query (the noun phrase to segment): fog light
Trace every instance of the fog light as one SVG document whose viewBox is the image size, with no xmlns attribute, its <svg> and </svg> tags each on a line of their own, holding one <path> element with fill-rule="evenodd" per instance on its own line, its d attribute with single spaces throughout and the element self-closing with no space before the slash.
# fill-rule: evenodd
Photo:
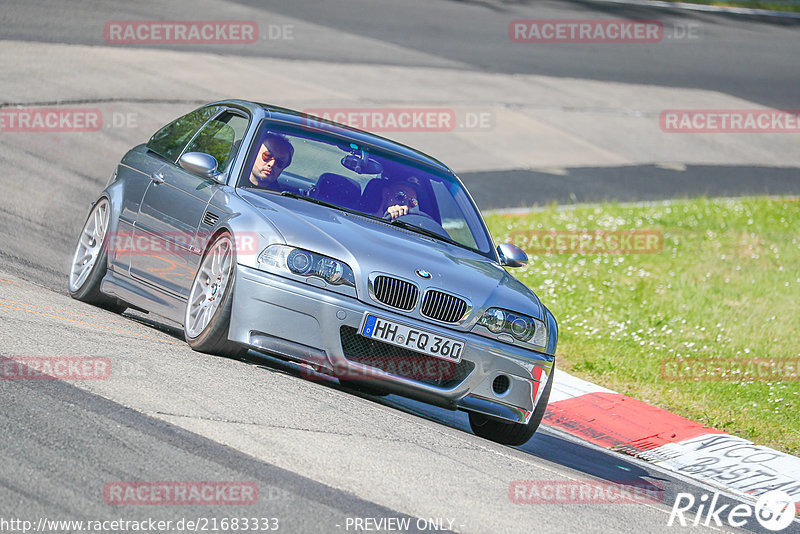
<svg viewBox="0 0 800 534">
<path fill-rule="evenodd" d="M 492 388 L 493 392 L 497 395 L 501 395 L 507 392 L 510 386 L 510 380 L 508 376 L 500 374 L 494 379 L 492 383 Z"/>
</svg>

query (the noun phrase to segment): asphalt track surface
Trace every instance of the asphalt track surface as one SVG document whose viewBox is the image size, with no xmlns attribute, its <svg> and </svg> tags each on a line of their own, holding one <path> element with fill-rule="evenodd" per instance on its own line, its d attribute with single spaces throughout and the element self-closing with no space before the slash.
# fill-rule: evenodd
<svg viewBox="0 0 800 534">
<path fill-rule="evenodd" d="M 713 491 L 634 459 L 606 451 L 544 426 L 523 448 L 502 447 L 471 435 L 464 414 L 445 411 L 392 396 L 380 399 L 343 390 L 334 380 L 305 380 L 296 366 L 252 353 L 244 362 L 191 352 L 176 326 L 158 318 L 129 312 L 120 317 L 65 297 L 65 274 L 74 241 L 89 205 L 104 184 L 112 164 L 132 142 L 123 134 L 111 130 L 83 142 L 51 135 L 10 143 L 0 137 L 1 184 L 7 192 L 0 201 L 0 354 L 24 356 L 100 356 L 110 358 L 114 371 L 110 380 L 74 383 L 0 380 L 0 466 L 0 518 L 124 519 L 200 517 L 278 517 L 285 532 L 345 532 L 348 518 L 452 518 L 452 529 L 465 532 L 663 532 L 676 493 Z M 501 38 L 512 18 L 588 18 L 606 13 L 619 18 L 665 18 L 664 11 L 580 2 L 383 2 L 331 0 L 323 3 L 172 2 L 165 8 L 156 3 L 94 2 L 81 4 L 6 2 L 0 16 L 0 39 L 38 43 L 102 45 L 103 21 L 119 19 L 211 19 L 237 6 L 264 10 L 264 21 L 312 21 L 319 31 L 319 40 L 271 43 L 270 57 L 338 63 L 370 63 L 432 68 L 457 66 L 489 73 L 535 73 L 553 76 L 715 90 L 774 107 L 797 108 L 799 40 L 795 21 L 742 18 L 668 11 L 669 20 L 702 24 L 705 39 L 702 53 L 687 55 L 676 45 L 665 53 L 645 46 L 608 50 L 557 46 L 523 55 L 510 53 L 511 42 Z M 643 200 L 697 195 L 798 194 L 797 169 L 775 161 L 776 167 L 689 166 L 689 174 L 652 165 L 571 169 L 570 180 L 530 169 L 509 170 L 476 173 L 461 173 L 483 208 L 515 207 L 552 201 Z M 103 501 L 103 486 L 111 481 L 250 481 L 259 485 L 260 502 L 253 506 L 112 506 Z M 614 481 L 663 487 L 662 503 L 617 505 L 517 505 L 509 501 L 508 488 L 513 480 Z M 1 64 L 35 88 L 61 82 L 3 56 Z M 380 45 L 355 47 L 349 36 L 367 36 Z M 229 47 L 222 52 L 230 56 L 254 54 L 252 48 Z M 161 117 L 172 118 L 168 103 L 158 102 Z M 200 103 L 189 99 L 176 103 L 184 109 Z M 194 48 L 183 46 L 189 65 Z M 123 78 L 136 85 L 135 71 Z"/>
<path fill-rule="evenodd" d="M 337 64 L 346 72 L 349 64 L 399 65 L 426 68 L 450 67 L 484 73 L 535 75 L 637 85 L 692 89 L 733 96 L 756 106 L 793 110 L 800 109 L 800 86 L 798 72 L 800 19 L 745 16 L 587 1 L 405 0 L 328 0 L 321 2 L 266 0 L 201 1 L 196 3 L 172 2 L 166 5 L 150 0 L 134 4 L 118 1 L 84 3 L 82 8 L 54 0 L 32 3 L 21 0 L 8 0 L 0 17 L 0 39 L 45 43 L 104 45 L 103 28 L 107 21 L 142 19 L 182 20 L 195 11 L 206 17 L 256 19 L 262 31 L 263 46 L 217 45 L 214 52 L 241 57 L 256 56 Z M 787 152 L 800 153 L 796 144 L 774 146 L 774 157 L 761 158 L 758 164 L 717 163 L 688 165 L 677 170 L 640 165 L 563 165 L 556 176 L 531 168 L 492 169 L 490 164 L 479 173 L 462 173 L 481 209 L 564 202 L 648 200 L 702 195 L 729 196 L 752 194 L 800 194 L 800 175 L 795 157 L 788 159 Z M 533 46 L 510 41 L 507 27 L 512 19 L 598 19 L 658 20 L 664 25 L 664 39 L 657 43 L 589 45 L 554 43 Z M 270 72 L 261 77 L 229 80 L 224 96 L 239 96 L 238 86 L 270 83 Z M 208 45 L 131 45 L 135 48 L 207 52 Z M 617 144 L 648 143 L 637 134 L 625 138 L 610 121 L 608 136 Z M 292 27 L 291 39 L 272 39 L 268 32 L 287 25 Z M 0 95 L 0 104 L 30 104 L 30 99 L 8 99 Z M 484 97 L 491 102 L 502 89 L 488 85 Z M 693 145 L 674 144 L 676 161 Z M 590 103 L 575 101 L 569 105 L 591 107 Z M 347 82 L 357 84 L 360 70 Z M 50 83 L 45 75 L 37 82 Z M 634 108 L 625 113 L 642 113 Z"/>
<path fill-rule="evenodd" d="M 404 54 L 381 55 L 382 49 L 349 47 L 346 39 L 329 38 L 329 32 L 346 33 L 370 38 L 429 56 L 428 64 L 434 66 L 446 60 L 493 73 L 535 73 L 544 75 L 678 87 L 693 87 L 730 93 L 771 107 L 792 109 L 798 107 L 797 60 L 800 55 L 800 41 L 796 37 L 800 20 L 763 17 L 747 17 L 577 0 L 441 0 L 435 1 L 339 0 L 287 2 L 280 0 L 236 0 L 214 4 L 218 13 L 233 12 L 227 7 L 236 4 L 264 11 L 263 22 L 281 24 L 291 18 L 319 25 L 318 42 L 305 45 L 276 41 L 271 43 L 270 56 L 291 59 L 311 59 L 336 62 L 373 62 L 383 64 L 420 64 L 420 60 Z M 24 0 L 4 1 L 0 39 L 89 44 L 103 44 L 102 32 L 93 31 L 108 20 L 182 18 L 205 3 L 171 2 L 168 7 L 150 1 L 133 4 L 121 1 L 91 2 L 91 18 L 86 17 L 87 10 L 61 2 L 41 2 L 34 5 Z M 665 21 L 667 36 L 672 28 L 697 27 L 696 38 L 680 40 L 681 30 L 676 28 L 672 45 L 642 44 L 634 47 L 616 44 L 609 47 L 577 47 L 564 44 L 533 48 L 511 42 L 507 36 L 510 19 L 589 19 L 597 17 Z M 236 54 L 262 54 L 251 46 L 228 45 L 223 51 Z M 702 41 L 702 46 L 689 48 L 694 40 Z M 185 50 L 187 45 L 173 45 Z"/>
</svg>

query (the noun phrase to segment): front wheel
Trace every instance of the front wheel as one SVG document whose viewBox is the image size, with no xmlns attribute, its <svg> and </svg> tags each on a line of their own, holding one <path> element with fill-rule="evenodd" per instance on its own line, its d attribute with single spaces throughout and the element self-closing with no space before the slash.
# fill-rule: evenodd
<svg viewBox="0 0 800 534">
<path fill-rule="evenodd" d="M 68 283 L 70 296 L 78 300 L 103 307 L 119 314 L 126 309 L 126 305 L 114 298 L 101 293 L 100 288 L 102 280 L 107 270 L 108 241 L 108 234 L 111 212 L 111 206 L 107 198 L 103 197 L 96 202 L 89 214 L 81 232 L 71 264 Z"/>
<path fill-rule="evenodd" d="M 233 240 L 228 232 L 219 235 L 206 251 L 194 279 L 187 304 L 184 320 L 184 331 L 185 339 L 192 349 L 201 352 L 232 357 L 241 357 L 248 349 L 228 340 L 228 333 L 233 300 L 234 273 L 236 262 Z"/>
<path fill-rule="evenodd" d="M 554 376 L 555 366 L 553 366 L 548 382 L 537 406 L 529 422 L 524 424 L 502 421 L 479 413 L 469 412 L 469 418 L 470 426 L 476 435 L 505 445 L 520 446 L 526 443 L 534 434 L 542 421 L 548 402 Z"/>
</svg>

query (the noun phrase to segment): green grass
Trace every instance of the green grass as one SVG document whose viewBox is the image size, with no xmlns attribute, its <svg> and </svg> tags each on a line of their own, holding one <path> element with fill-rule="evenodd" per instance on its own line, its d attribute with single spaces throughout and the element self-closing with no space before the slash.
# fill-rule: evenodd
<svg viewBox="0 0 800 534">
<path fill-rule="evenodd" d="M 537 293 L 559 322 L 558 362 L 561 369 L 702 423 L 793 454 L 800 454 L 800 381 L 767 382 L 747 376 L 716 381 L 668 379 L 659 372 L 661 362 L 753 357 L 797 360 L 800 355 L 800 201 L 796 199 L 745 198 L 741 199 L 700 199 L 633 207 L 628 205 L 577 206 L 566 209 L 552 207 L 522 215 L 488 215 L 488 226 L 498 241 L 508 241 L 511 234 L 529 230 L 602 230 L 655 229 L 664 232 L 663 251 L 649 254 L 551 254 L 531 256 L 528 266 L 511 271 Z"/>
<path fill-rule="evenodd" d="M 736 1 L 732 0 L 728 1 L 714 0 L 667 0 L 676 3 L 699 4 L 719 6 L 736 7 L 792 12 L 800 12 L 800 3 L 796 0 L 744 0 Z"/>
</svg>

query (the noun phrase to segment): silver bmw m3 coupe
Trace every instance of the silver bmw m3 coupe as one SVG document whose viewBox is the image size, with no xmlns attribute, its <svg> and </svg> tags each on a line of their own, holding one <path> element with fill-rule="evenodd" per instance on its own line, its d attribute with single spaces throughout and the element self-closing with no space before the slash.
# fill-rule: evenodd
<svg viewBox="0 0 800 534">
<path fill-rule="evenodd" d="M 397 394 L 453 410 L 466 411 L 475 434 L 505 444 L 522 445 L 534 434 L 543 416 L 552 386 L 557 338 L 557 321 L 534 293 L 505 270 L 528 262 L 524 252 L 508 242 L 495 246 L 477 207 L 458 177 L 447 166 L 429 156 L 388 139 L 283 108 L 237 100 L 207 104 L 163 127 L 145 144 L 134 147 L 122 159 L 89 214 L 78 241 L 68 280 L 72 297 L 120 312 L 129 306 L 182 323 L 187 342 L 194 350 L 230 356 L 253 350 L 297 362 L 375 394 Z"/>
</svg>

